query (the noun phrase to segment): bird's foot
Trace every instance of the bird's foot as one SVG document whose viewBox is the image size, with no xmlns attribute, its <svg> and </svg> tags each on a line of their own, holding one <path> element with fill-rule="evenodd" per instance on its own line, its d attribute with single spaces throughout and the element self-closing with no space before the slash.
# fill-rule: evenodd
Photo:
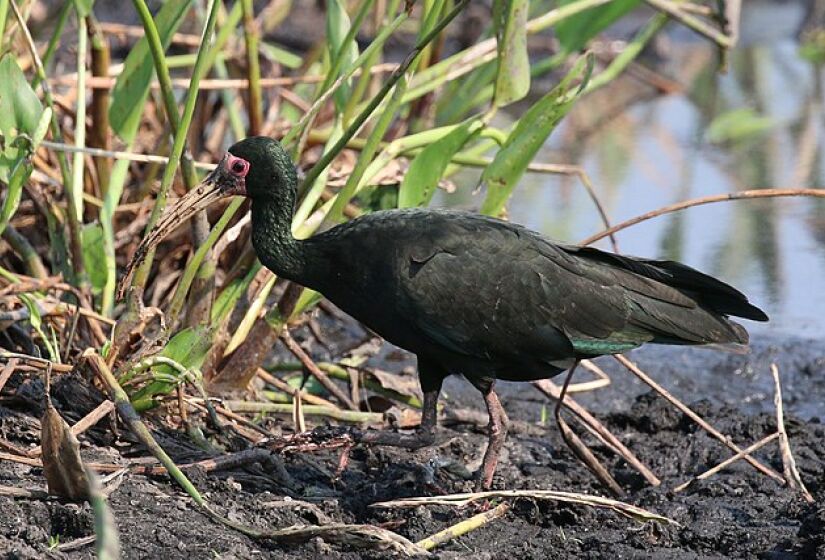
<svg viewBox="0 0 825 560">
<path fill-rule="evenodd" d="M 495 463 L 490 464 L 486 461 L 484 462 L 479 470 L 474 473 L 475 484 L 474 489 L 475 492 L 482 492 L 491 490 L 493 483 L 496 467 Z"/>
</svg>

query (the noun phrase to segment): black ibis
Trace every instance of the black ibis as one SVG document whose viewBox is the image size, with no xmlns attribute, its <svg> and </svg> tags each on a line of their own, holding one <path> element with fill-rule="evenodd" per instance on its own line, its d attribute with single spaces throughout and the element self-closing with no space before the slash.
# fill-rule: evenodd
<svg viewBox="0 0 825 560">
<path fill-rule="evenodd" d="M 233 145 L 217 167 L 155 230 L 159 235 L 221 196 L 242 195 L 251 199 L 253 245 L 260 261 L 277 275 L 317 291 L 386 340 L 415 354 L 424 398 L 421 426 L 415 435 L 375 431 L 365 433 L 360 441 L 416 448 L 434 443 L 437 399 L 445 377 L 460 373 L 483 394 L 489 415 L 489 442 L 479 474 L 480 486 L 489 489 L 506 434 L 507 416 L 493 388 L 497 379 L 527 381 L 553 377 L 583 359 L 624 352 L 648 342 L 677 345 L 743 345 L 748 343 L 748 332 L 728 316 L 764 321 L 769 318 L 735 288 L 678 262 L 636 258 L 585 247 L 558 244 L 520 225 L 473 213 L 434 209 L 410 209 L 373 212 L 300 241 L 292 236 L 291 223 L 296 202 L 297 179 L 294 164 L 276 140 L 252 136 Z"/>
</svg>

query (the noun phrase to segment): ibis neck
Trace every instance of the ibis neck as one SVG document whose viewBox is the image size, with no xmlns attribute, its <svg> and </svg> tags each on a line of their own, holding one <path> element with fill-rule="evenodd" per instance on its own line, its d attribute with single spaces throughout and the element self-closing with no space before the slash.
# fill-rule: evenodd
<svg viewBox="0 0 825 560">
<path fill-rule="evenodd" d="M 294 281 L 305 286 L 311 284 L 308 274 L 308 247 L 305 241 L 295 239 L 291 232 L 291 224 L 293 212 L 293 204 L 285 203 L 277 200 L 255 199 L 252 204 L 252 243 L 261 262 L 280 277 Z"/>
</svg>

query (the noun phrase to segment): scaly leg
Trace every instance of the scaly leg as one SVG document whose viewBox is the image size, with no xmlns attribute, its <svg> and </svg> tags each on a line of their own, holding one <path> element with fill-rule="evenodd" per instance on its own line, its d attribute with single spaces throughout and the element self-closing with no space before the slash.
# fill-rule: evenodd
<svg viewBox="0 0 825 560">
<path fill-rule="evenodd" d="M 508 418 L 492 385 L 484 393 L 484 399 L 489 413 L 489 435 L 488 446 L 485 452 L 481 468 L 478 473 L 477 488 L 481 490 L 490 490 L 500 451 L 505 441 L 507 433 Z"/>
</svg>

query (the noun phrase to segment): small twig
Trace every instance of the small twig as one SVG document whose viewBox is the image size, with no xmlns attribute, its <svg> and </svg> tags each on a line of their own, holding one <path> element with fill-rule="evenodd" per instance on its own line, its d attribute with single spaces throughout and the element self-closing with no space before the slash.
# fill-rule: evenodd
<svg viewBox="0 0 825 560">
<path fill-rule="evenodd" d="M 674 492 L 678 492 L 682 491 L 696 481 L 705 479 L 717 473 L 726 467 L 761 448 L 768 443 L 779 437 L 779 432 L 775 432 L 739 452 L 718 464 L 718 465 L 687 481 L 674 488 Z"/>
<path fill-rule="evenodd" d="M 281 77 L 271 78 L 260 78 L 260 86 L 264 88 L 288 87 L 300 84 L 311 84 L 323 82 L 326 76 L 318 75 Z M 242 78 L 236 79 L 204 79 L 200 81 L 199 90 L 203 91 L 210 90 L 220 90 L 233 89 L 244 90 L 249 88 L 249 80 Z M 112 89 L 117 81 L 117 77 L 101 77 L 94 76 L 86 78 L 86 87 L 93 89 Z M 49 79 L 51 85 L 75 85 L 77 80 L 75 72 Z M 370 70 L 370 74 L 382 74 L 391 72 L 397 69 L 398 63 L 384 63 L 373 66 Z M 171 85 L 177 89 L 188 89 L 190 81 L 186 78 L 171 78 Z M 156 90 L 160 88 L 158 81 L 153 81 L 151 87 Z M 361 76 L 361 68 L 352 73 L 354 77 Z"/>
<path fill-rule="evenodd" d="M 293 412 L 292 414 L 293 422 L 296 432 L 302 432 L 306 431 L 306 427 L 305 416 L 303 410 L 303 404 L 299 389 L 295 389 L 293 396 Z"/>
<path fill-rule="evenodd" d="M 27 451 L 21 448 L 2 438 L 0 438 L 0 449 L 4 449 L 10 452 L 15 455 L 22 456 L 26 456 Z"/>
<path fill-rule="evenodd" d="M 736 45 L 739 39 L 741 15 L 742 0 L 725 0 L 724 5 L 724 13 L 721 14 L 723 22 L 721 22 L 726 33 L 730 38 L 732 45 Z"/>
<path fill-rule="evenodd" d="M 19 362 L 19 360 L 15 358 L 9 360 L 7 364 L 3 368 L 0 372 L 0 393 L 2 390 L 14 372 Z"/>
<path fill-rule="evenodd" d="M 644 0 L 651 6 L 665 13 L 691 29 L 713 41 L 723 48 L 728 49 L 733 46 L 733 39 L 724 33 L 712 27 L 700 19 L 683 10 L 676 4 L 667 0 Z"/>
<path fill-rule="evenodd" d="M 591 391 L 609 386 L 611 382 L 610 377 L 598 366 L 589 360 L 585 359 L 580 362 L 581 366 L 594 374 L 597 378 L 597 379 L 590 381 L 575 383 L 571 383 L 567 392 L 569 395 Z"/>
<path fill-rule="evenodd" d="M 271 438 L 276 435 L 236 413 L 218 405 L 214 407 L 215 412 L 248 429 L 253 430 L 266 437 Z M 187 397 L 186 402 L 190 405 L 195 407 L 200 411 L 208 413 L 208 409 L 199 402 L 194 402 L 198 400 Z M 255 438 L 250 434 L 242 434 L 242 435 L 254 443 L 258 443 L 261 438 Z M 233 428 L 241 432 L 237 425 Z"/>
<path fill-rule="evenodd" d="M 61 552 L 73 551 L 87 546 L 95 543 L 97 536 L 93 534 L 89 536 L 75 539 L 69 542 L 63 543 L 54 548 Z"/>
<path fill-rule="evenodd" d="M 597 241 L 636 224 L 667 214 L 696 206 L 718 202 L 749 199 L 802 196 L 825 197 L 825 188 L 808 188 L 804 189 L 755 189 L 695 198 L 670 205 L 648 212 L 627 220 L 596 234 L 591 236 L 580 242 L 581 245 L 589 245 Z"/>
<path fill-rule="evenodd" d="M 348 409 L 353 410 L 357 409 L 349 397 L 334 383 L 329 378 L 326 373 L 321 370 L 303 349 L 291 336 L 287 328 L 284 328 L 279 336 L 289 351 L 298 358 L 306 369 L 333 395 L 340 401 L 345 404 Z"/>
<path fill-rule="evenodd" d="M 293 394 L 294 388 L 287 383 L 274 376 L 262 368 L 258 368 L 257 372 L 257 376 L 267 383 L 272 385 L 280 391 L 290 395 Z M 309 393 L 305 390 L 300 392 L 301 399 L 302 398 L 309 403 L 332 408 L 340 408 L 330 401 L 316 395 Z"/>
<path fill-rule="evenodd" d="M 583 407 L 573 400 L 570 396 L 566 396 L 563 400 L 565 406 L 578 416 L 586 426 L 592 430 L 606 442 L 608 446 L 621 456 L 641 474 L 653 487 L 661 484 L 660 479 L 643 463 L 617 438 L 600 422 Z M 554 399 L 559 400 L 561 389 L 550 380 L 540 380 L 533 383 L 538 390 Z"/>
<path fill-rule="evenodd" d="M 669 402 L 695 422 L 706 431 L 736 453 L 740 453 L 743 450 L 726 436 L 716 429 L 687 406 L 671 394 L 634 364 L 623 355 L 614 355 L 614 358 L 632 373 L 653 389 Z M 744 459 L 759 471 L 774 479 L 782 484 L 786 483 L 784 477 L 772 469 L 766 466 L 750 455 L 746 455 Z"/>
<path fill-rule="evenodd" d="M 138 154 L 133 152 L 109 150 L 91 147 L 81 147 L 45 140 L 40 143 L 42 147 L 59 152 L 82 153 L 92 156 L 119 159 L 133 161 L 144 163 L 153 163 L 168 164 L 169 158 L 165 156 Z M 211 170 L 215 168 L 217 164 L 206 162 L 193 162 L 194 167 L 205 170 Z"/>
<path fill-rule="evenodd" d="M 49 360 L 33 356 L 11 352 L 1 349 L 0 350 L 0 359 L 8 359 L 6 360 L 17 359 L 26 363 L 30 363 L 34 365 L 39 369 L 46 369 L 51 367 L 52 371 L 62 373 L 66 373 L 73 370 L 74 366 L 56 363 Z"/>
<path fill-rule="evenodd" d="M 789 486 L 798 489 L 808 503 L 814 503 L 813 497 L 807 489 L 800 476 L 790 445 L 784 422 L 784 412 L 783 408 L 781 386 L 778 367 L 773 362 L 770 367 L 775 383 L 775 395 L 774 402 L 776 407 L 777 429 L 780 438 L 779 445 L 782 458 L 785 477 Z"/>
<path fill-rule="evenodd" d="M 99 405 L 93 410 L 71 427 L 71 433 L 76 437 L 87 430 L 109 414 L 115 409 L 115 405 L 111 400 L 106 400 Z M 27 456 L 32 457 L 38 457 L 42 452 L 42 447 L 38 446 L 27 452 Z"/>
<path fill-rule="evenodd" d="M 472 531 L 484 526 L 494 520 L 503 516 L 512 508 L 508 501 L 500 504 L 493 509 L 478 514 L 417 542 L 416 545 L 421 547 L 426 550 L 430 550 Z"/>
<path fill-rule="evenodd" d="M 51 497 L 47 491 L 40 489 L 29 489 L 13 487 L 2 485 L 0 485 L 0 496 L 15 498 L 32 499 L 47 499 Z"/>
</svg>

